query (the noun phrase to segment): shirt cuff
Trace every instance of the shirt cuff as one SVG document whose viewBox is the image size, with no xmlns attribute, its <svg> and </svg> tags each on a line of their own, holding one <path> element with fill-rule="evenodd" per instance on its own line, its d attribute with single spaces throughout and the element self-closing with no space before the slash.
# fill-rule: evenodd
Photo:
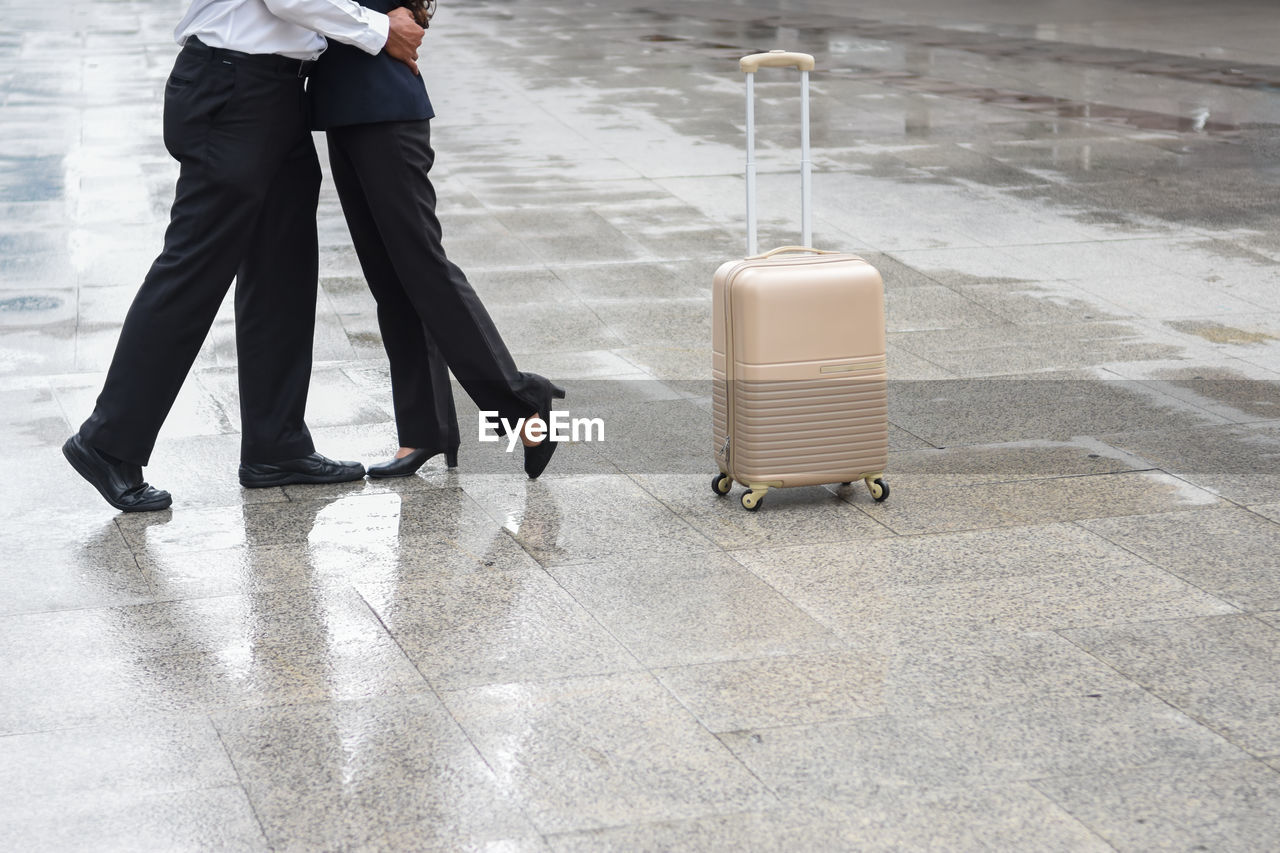
<svg viewBox="0 0 1280 853">
<path fill-rule="evenodd" d="M 389 17 L 385 14 L 366 9 L 366 20 L 369 29 L 357 40 L 357 46 L 371 55 L 377 55 L 387 43 L 389 31 Z"/>
</svg>

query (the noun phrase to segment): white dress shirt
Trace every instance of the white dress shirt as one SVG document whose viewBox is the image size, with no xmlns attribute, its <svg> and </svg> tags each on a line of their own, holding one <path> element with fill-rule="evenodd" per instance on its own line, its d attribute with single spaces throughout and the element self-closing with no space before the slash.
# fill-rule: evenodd
<svg viewBox="0 0 1280 853">
<path fill-rule="evenodd" d="M 192 0 L 191 6 L 175 30 L 175 40 L 181 45 L 192 35 L 208 46 L 258 54 L 276 54 L 302 60 L 315 60 L 327 47 L 326 36 L 357 47 L 370 54 L 377 54 L 385 45 L 389 30 L 389 17 L 350 0 Z"/>
</svg>

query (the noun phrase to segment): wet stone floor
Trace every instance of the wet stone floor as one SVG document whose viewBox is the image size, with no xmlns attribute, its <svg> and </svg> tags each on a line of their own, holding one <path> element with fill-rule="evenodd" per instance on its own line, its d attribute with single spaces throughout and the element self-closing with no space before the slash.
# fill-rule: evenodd
<svg viewBox="0 0 1280 853">
<path fill-rule="evenodd" d="M 235 345 L 227 303 L 162 434 L 147 477 L 176 497 L 163 514 L 117 516 L 63 463 L 58 446 L 90 411 L 130 298 L 159 246 L 176 172 L 161 143 L 161 95 L 182 0 L 9 0 L 0 23 L 0 465 L 0 849 L 315 850 L 1271 850 L 1280 836 L 1280 324 L 1280 22 L 1268 2 L 747 1 L 443 2 L 424 51 L 447 249 L 468 272 L 522 366 L 564 382 L 571 414 L 603 419 L 605 441 L 567 444 L 536 483 L 498 446 L 477 442 L 472 404 L 457 393 L 465 440 L 456 472 L 436 461 L 407 481 L 245 491 L 239 488 Z M 861 486 L 774 491 L 757 514 L 710 493 L 710 279 L 718 262 L 742 254 L 742 54 L 777 46 L 813 52 L 815 243 L 865 253 L 887 281 L 893 496 L 877 505 Z M 323 453 L 374 463 L 395 449 L 388 375 L 373 308 L 327 177 L 320 210 L 321 287 L 309 421 Z M 797 85 L 783 71 L 760 74 L 761 244 L 794 242 Z"/>
</svg>

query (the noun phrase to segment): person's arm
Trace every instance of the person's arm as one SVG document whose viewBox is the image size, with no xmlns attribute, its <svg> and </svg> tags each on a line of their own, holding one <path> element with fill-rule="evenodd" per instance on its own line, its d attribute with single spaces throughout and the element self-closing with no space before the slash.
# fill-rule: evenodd
<svg viewBox="0 0 1280 853">
<path fill-rule="evenodd" d="M 393 9 L 388 15 L 377 12 L 350 0 L 263 0 L 269 11 L 281 19 L 314 31 L 326 37 L 355 46 L 369 54 L 376 55 L 385 47 L 388 54 L 406 64 L 416 75 L 418 71 L 416 63 L 417 51 L 425 31 L 414 21 L 410 12 L 403 8 Z"/>
</svg>

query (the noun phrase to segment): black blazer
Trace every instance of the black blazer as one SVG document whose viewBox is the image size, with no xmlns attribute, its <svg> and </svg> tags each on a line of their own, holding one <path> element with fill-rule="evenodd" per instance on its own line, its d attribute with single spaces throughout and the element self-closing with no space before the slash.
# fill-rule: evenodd
<svg viewBox="0 0 1280 853">
<path fill-rule="evenodd" d="M 422 79 L 401 62 L 389 56 L 384 50 L 376 55 L 370 55 L 356 47 L 329 39 L 327 48 L 313 68 L 307 87 L 310 103 L 313 129 L 324 130 L 338 126 L 379 122 L 430 119 L 434 113 Z M 401 4 L 395 0 L 358 0 L 366 7 L 385 13 Z"/>
</svg>

